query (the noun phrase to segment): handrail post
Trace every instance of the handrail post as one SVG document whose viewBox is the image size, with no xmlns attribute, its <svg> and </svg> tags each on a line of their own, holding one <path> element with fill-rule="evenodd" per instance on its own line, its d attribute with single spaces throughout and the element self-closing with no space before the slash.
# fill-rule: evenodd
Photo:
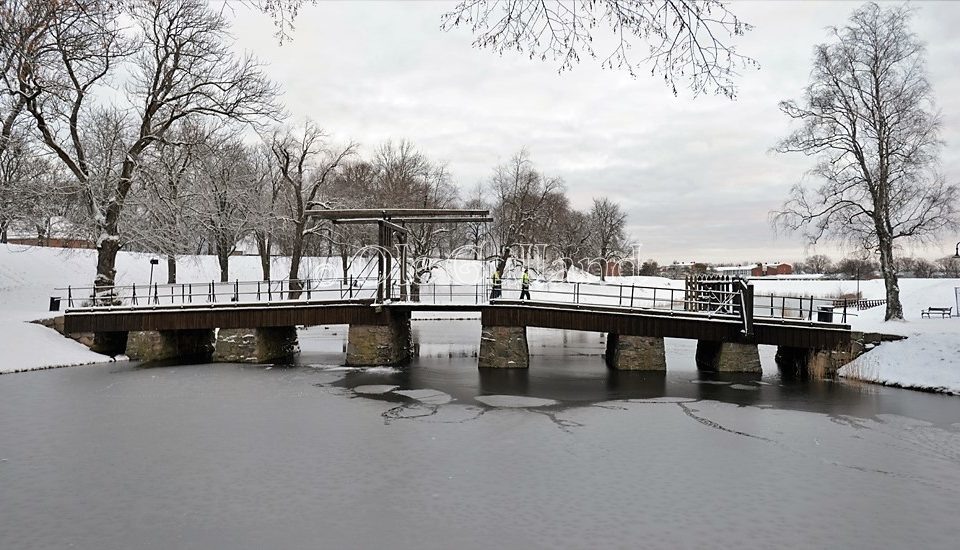
<svg viewBox="0 0 960 550">
<path fill-rule="evenodd" d="M 739 287 L 740 316 L 744 327 L 742 331 L 744 335 L 749 338 L 753 336 L 753 306 L 754 290 L 752 285 L 749 285 L 741 281 Z"/>
</svg>

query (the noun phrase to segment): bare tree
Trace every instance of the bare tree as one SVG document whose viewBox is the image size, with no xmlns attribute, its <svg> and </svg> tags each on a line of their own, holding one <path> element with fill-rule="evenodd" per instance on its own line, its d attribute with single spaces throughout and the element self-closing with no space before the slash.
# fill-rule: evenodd
<svg viewBox="0 0 960 550">
<path fill-rule="evenodd" d="M 755 61 L 738 53 L 731 41 L 752 28 L 741 21 L 720 0 L 564 0 L 553 2 L 517 0 L 464 0 L 443 16 L 443 29 L 448 30 L 462 26 L 468 26 L 475 34 L 474 47 L 490 49 L 499 54 L 509 51 L 525 52 L 533 59 L 560 61 L 559 71 L 569 70 L 585 56 L 600 61 L 601 67 L 624 70 L 636 77 L 640 64 L 645 64 L 652 75 L 660 75 L 676 95 L 678 80 L 686 80 L 693 94 L 714 93 L 734 98 L 736 94 L 735 80 L 741 68 L 758 66 Z M 613 51 L 606 55 L 596 53 L 595 46 L 607 42 L 596 39 L 601 28 L 609 28 Z M 647 54 L 638 64 L 630 57 L 631 47 L 643 44 Z"/>
<path fill-rule="evenodd" d="M 254 214 L 251 219 L 254 237 L 260 261 L 263 280 L 271 280 L 272 255 L 276 246 L 276 236 L 280 229 L 280 215 L 282 210 L 284 183 L 279 171 L 277 160 L 268 144 L 262 142 L 255 147 L 249 149 L 249 159 L 254 181 L 250 206 Z"/>
<path fill-rule="evenodd" d="M 821 255 L 814 255 L 807 258 L 804 263 L 804 269 L 807 273 L 816 274 L 822 274 L 829 273 L 833 267 L 831 259 L 828 256 L 820 254 Z"/>
<path fill-rule="evenodd" d="M 143 155 L 179 120 L 194 117 L 211 117 L 250 121 L 275 112 L 273 87 L 263 76 L 257 63 L 250 57 L 239 58 L 231 51 L 227 23 L 201 0 L 182 0 L 109 3 L 94 0 L 63 3 L 44 37 L 49 46 L 17 64 L 17 89 L 45 142 L 83 186 L 97 186 L 97 191 L 88 193 L 90 215 L 97 228 L 98 265 L 95 285 L 109 289 L 114 284 L 116 255 L 121 245 L 121 228 L 125 202 L 136 182 Z M 122 68 L 129 76 L 127 90 L 130 106 L 113 114 L 130 130 L 123 135 L 123 153 L 115 158 L 118 165 L 108 167 L 114 178 L 92 172 L 79 121 L 97 109 L 96 90 Z M 132 31 L 121 29 L 118 22 L 123 14 L 131 18 Z"/>
<path fill-rule="evenodd" d="M 192 207 L 198 226 L 208 235 L 218 259 L 221 283 L 229 281 L 229 258 L 236 251 L 238 243 L 253 231 L 253 219 L 257 214 L 254 206 L 254 194 L 257 175 L 250 161 L 251 151 L 237 137 L 227 134 L 208 136 L 199 155 L 196 177 L 197 199 Z"/>
<path fill-rule="evenodd" d="M 601 280 L 605 280 L 608 263 L 612 257 L 621 251 L 626 239 L 625 231 L 626 215 L 618 204 L 605 197 L 593 200 L 593 205 L 589 214 L 593 251 L 601 262 L 600 273 Z"/>
<path fill-rule="evenodd" d="M 473 260 L 479 259 L 484 256 L 483 246 L 489 230 L 487 222 L 469 222 L 458 225 L 458 233 L 462 236 L 463 242 L 469 246 L 472 251 Z M 486 188 L 481 184 L 477 184 L 464 204 L 464 208 L 469 209 L 484 209 L 489 210 L 490 206 L 485 199 Z"/>
<path fill-rule="evenodd" d="M 960 278 L 960 258 L 953 256 L 947 256 L 936 260 L 937 267 L 942 271 L 944 277 Z"/>
<path fill-rule="evenodd" d="M 497 269 L 502 275 L 512 254 L 512 248 L 518 245 L 532 243 L 532 237 L 537 230 L 537 223 L 544 217 L 551 195 L 563 191 L 563 181 L 559 178 L 549 178 L 535 170 L 526 150 L 521 150 L 505 163 L 495 168 L 494 174 L 489 183 L 489 194 L 493 204 L 492 212 L 494 219 L 491 236 L 497 248 L 498 258 Z"/>
<path fill-rule="evenodd" d="M 285 191 L 285 206 L 283 217 L 289 231 L 291 246 L 291 262 L 289 274 L 291 299 L 298 297 L 302 288 L 299 272 L 306 237 L 317 232 L 317 227 L 311 226 L 306 212 L 311 204 L 318 203 L 325 186 L 332 182 L 345 162 L 355 155 L 357 143 L 351 142 L 344 146 L 335 146 L 327 142 L 327 137 L 323 130 L 311 122 L 307 122 L 299 135 L 291 131 L 275 133 L 270 144 Z"/>
<path fill-rule="evenodd" d="M 814 191 L 797 184 L 781 211 L 774 213 L 774 223 L 789 230 L 803 230 L 810 243 L 828 237 L 878 252 L 886 289 L 886 319 L 903 319 L 893 246 L 900 240 L 924 240 L 956 225 L 957 186 L 948 184 L 935 171 L 941 144 L 939 138 L 940 120 L 924 67 L 924 46 L 908 27 L 912 11 L 904 6 L 883 8 L 871 2 L 854 12 L 847 27 L 832 29 L 833 41 L 816 47 L 811 80 L 801 102 L 787 101 L 780 103 L 781 110 L 802 125 L 777 145 L 780 152 L 802 152 L 819 160 L 812 172 L 823 183 Z"/>
<path fill-rule="evenodd" d="M 587 214 L 570 208 L 566 203 L 564 208 L 558 210 L 557 221 L 553 233 L 553 238 L 549 241 L 558 254 L 558 259 L 562 266 L 562 280 L 567 281 L 570 268 L 584 257 L 589 245 L 591 233 L 590 218 Z"/>
</svg>

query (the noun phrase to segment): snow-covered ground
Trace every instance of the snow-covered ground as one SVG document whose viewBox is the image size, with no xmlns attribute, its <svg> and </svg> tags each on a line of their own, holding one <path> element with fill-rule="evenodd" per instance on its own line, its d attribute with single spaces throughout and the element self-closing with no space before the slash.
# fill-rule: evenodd
<svg viewBox="0 0 960 550">
<path fill-rule="evenodd" d="M 88 286 L 95 271 L 95 250 L 65 250 L 0 244 L 0 373 L 103 361 L 107 358 L 30 321 L 51 316 L 47 311 L 49 296 L 61 294 L 54 288 L 65 286 Z M 906 335 L 908 340 L 885 343 L 844 368 L 840 375 L 881 383 L 960 394 L 960 318 L 921 318 L 920 311 L 928 307 L 954 307 L 954 316 L 957 310 L 954 288 L 960 286 L 960 279 L 901 279 L 901 294 L 906 322 L 883 322 L 884 307 L 858 312 L 850 321 L 855 330 Z M 883 280 L 860 281 L 772 278 L 752 281 L 758 294 L 825 297 L 854 293 L 859 289 L 865 299 L 884 298 Z M 117 258 L 117 284 L 146 284 L 150 278 L 150 254 L 121 252 Z M 487 275 L 478 262 L 465 260 L 448 261 L 435 274 L 434 282 L 440 285 L 478 281 Z M 178 276 L 180 281 L 211 281 L 219 278 L 219 269 L 214 256 L 184 257 L 178 263 Z M 258 257 L 236 256 L 230 262 L 230 280 L 259 280 L 261 275 Z M 652 277 L 611 277 L 610 283 L 683 289 L 683 281 Z M 314 278 L 339 272 L 339 259 L 306 258 L 304 267 Z M 533 293 L 555 290 L 554 298 L 563 299 L 561 284 L 533 282 Z M 597 278 L 575 270 L 570 276 L 572 281 L 592 282 Z M 154 281 L 166 281 L 165 261 L 154 268 Z M 288 263 L 279 258 L 272 267 L 278 276 L 286 273 Z M 597 294 L 605 294 L 614 304 L 618 294 L 596 290 Z M 504 297 L 510 298 L 512 281 L 507 281 Z"/>
</svg>

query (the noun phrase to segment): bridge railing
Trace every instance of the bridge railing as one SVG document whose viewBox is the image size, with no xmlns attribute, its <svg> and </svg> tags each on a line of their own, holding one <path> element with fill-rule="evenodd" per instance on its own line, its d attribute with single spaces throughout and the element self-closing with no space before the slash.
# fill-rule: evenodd
<svg viewBox="0 0 960 550">
<path fill-rule="evenodd" d="M 684 288 L 678 288 L 594 282 L 534 281 L 530 289 L 530 303 L 615 307 L 627 310 L 649 310 L 690 313 L 710 316 L 725 315 L 741 319 L 748 332 L 753 319 L 783 319 L 846 323 L 850 315 L 845 304 L 835 308 L 832 299 L 752 293 L 752 285 L 732 286 L 733 290 L 715 290 L 691 292 Z M 68 287 L 60 289 L 66 296 L 67 308 L 74 310 L 109 310 L 171 307 L 195 305 L 228 306 L 232 304 L 326 302 L 376 300 L 379 282 L 376 277 L 347 277 L 349 278 L 264 281 L 244 281 L 113 286 L 106 294 L 101 287 Z M 401 284 L 397 281 L 391 281 L 391 303 L 475 305 L 519 300 L 522 288 L 519 279 L 503 279 L 498 296 L 494 296 L 489 280 L 472 284 L 452 283 Z"/>
<path fill-rule="evenodd" d="M 76 309 L 148 307 L 197 304 L 278 302 L 287 301 L 332 301 L 373 299 L 376 295 L 377 283 L 376 278 L 349 278 L 345 279 L 306 279 L 302 280 L 203 282 L 143 285 L 116 285 L 112 287 L 68 287 L 55 289 L 66 295 L 67 308 Z"/>
</svg>

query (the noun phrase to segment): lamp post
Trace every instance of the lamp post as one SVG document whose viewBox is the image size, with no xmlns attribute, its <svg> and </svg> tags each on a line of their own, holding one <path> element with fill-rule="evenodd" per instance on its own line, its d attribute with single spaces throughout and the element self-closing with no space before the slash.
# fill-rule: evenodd
<svg viewBox="0 0 960 550">
<path fill-rule="evenodd" d="M 150 278 L 148 288 L 148 293 L 150 288 L 151 287 L 153 286 L 153 275 L 154 267 L 159 264 L 159 259 L 153 258 L 149 259 L 150 265 Z"/>
</svg>

